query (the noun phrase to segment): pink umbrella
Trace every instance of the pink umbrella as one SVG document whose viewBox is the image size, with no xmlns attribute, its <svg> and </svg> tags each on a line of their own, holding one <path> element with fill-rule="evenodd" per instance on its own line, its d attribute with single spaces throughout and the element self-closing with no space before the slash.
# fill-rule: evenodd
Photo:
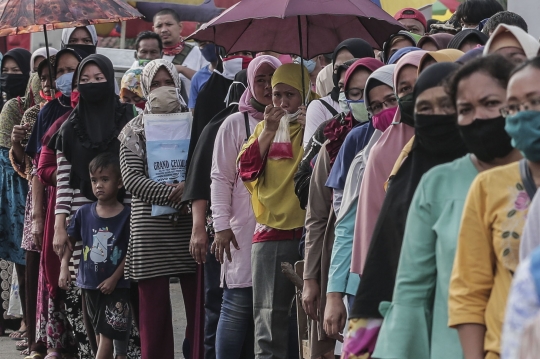
<svg viewBox="0 0 540 359">
<path fill-rule="evenodd" d="M 404 29 L 398 21 L 369 0 L 243 0 L 203 26 L 188 38 L 200 41 L 209 41 L 225 48 L 226 52 L 249 51 L 272 51 L 284 54 L 296 54 L 305 59 L 310 59 L 320 54 L 331 53 L 340 42 L 349 38 L 361 38 L 368 42 L 375 48 L 380 49 L 390 35 Z"/>
</svg>

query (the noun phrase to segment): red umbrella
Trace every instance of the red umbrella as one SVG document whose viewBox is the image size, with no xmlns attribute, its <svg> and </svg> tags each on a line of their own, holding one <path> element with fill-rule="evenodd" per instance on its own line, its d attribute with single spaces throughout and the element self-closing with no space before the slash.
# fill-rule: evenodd
<svg viewBox="0 0 540 359">
<path fill-rule="evenodd" d="M 400 23 L 387 13 L 369 0 L 243 0 L 206 24 L 188 38 L 200 41 L 209 41 L 225 48 L 226 52 L 247 51 L 273 51 L 285 54 L 295 54 L 307 59 L 326 53 L 331 53 L 340 42 L 349 38 L 363 38 L 375 48 L 380 49 L 389 36 L 403 29 Z"/>
</svg>

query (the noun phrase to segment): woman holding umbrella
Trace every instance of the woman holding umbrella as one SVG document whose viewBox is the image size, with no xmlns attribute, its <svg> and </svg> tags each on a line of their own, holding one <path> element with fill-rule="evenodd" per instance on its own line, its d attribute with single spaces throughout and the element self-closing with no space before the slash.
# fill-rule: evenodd
<svg viewBox="0 0 540 359">
<path fill-rule="evenodd" d="M 281 274 L 280 262 L 294 263 L 299 259 L 298 246 L 302 234 L 306 211 L 301 210 L 299 201 L 294 192 L 293 178 L 303 154 L 302 140 L 305 121 L 305 109 L 302 105 L 318 97 L 310 91 L 309 75 L 306 68 L 296 64 L 286 64 L 278 68 L 272 77 L 273 103 L 265 108 L 263 121 L 258 124 L 239 157 L 240 176 L 251 195 L 251 200 L 257 224 L 253 238 L 252 257 L 253 304 L 255 325 L 255 353 L 257 358 L 286 358 L 288 350 L 288 331 L 289 311 L 294 294 L 294 286 L 291 281 Z M 285 115 L 289 122 L 290 146 L 277 146 L 274 141 L 280 122 Z M 278 150 L 283 147 L 287 148 L 286 154 L 279 156 Z M 304 98 L 303 91 L 308 91 Z"/>
</svg>

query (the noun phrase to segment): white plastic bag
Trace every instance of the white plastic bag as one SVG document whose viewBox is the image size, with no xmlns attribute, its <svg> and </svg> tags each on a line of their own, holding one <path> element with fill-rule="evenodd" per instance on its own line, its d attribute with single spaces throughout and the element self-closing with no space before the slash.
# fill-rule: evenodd
<svg viewBox="0 0 540 359">
<path fill-rule="evenodd" d="M 192 120 L 192 114 L 189 112 L 166 114 L 144 114 L 143 119 L 145 128 L 147 158 L 149 178 L 157 182 L 171 184 L 181 182 L 185 180 L 186 170 L 186 164 L 190 140 Z M 177 212 L 177 210 L 168 206 L 152 205 L 152 216 L 156 216 L 169 214 Z"/>
<path fill-rule="evenodd" d="M 268 153 L 268 158 L 273 160 L 284 159 L 293 159 L 293 151 L 291 142 L 290 137 L 290 129 L 289 127 L 290 123 L 295 121 L 301 112 L 299 109 L 298 111 L 293 114 L 285 114 L 281 119 L 279 125 Z"/>
</svg>

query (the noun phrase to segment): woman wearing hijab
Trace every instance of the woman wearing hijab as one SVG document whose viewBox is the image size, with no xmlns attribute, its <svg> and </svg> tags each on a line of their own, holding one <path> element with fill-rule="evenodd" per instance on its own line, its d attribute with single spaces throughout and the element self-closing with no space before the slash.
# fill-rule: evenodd
<svg viewBox="0 0 540 359">
<path fill-rule="evenodd" d="M 423 50 L 428 51 L 435 51 L 444 49 L 448 48 L 450 43 L 455 36 L 450 34 L 444 33 L 439 33 L 437 34 L 431 34 L 423 36 L 417 43 L 417 47 Z"/>
<path fill-rule="evenodd" d="M 120 92 L 119 96 L 122 103 L 127 103 L 136 106 L 139 112 L 143 112 L 145 105 L 144 96 L 142 92 L 141 82 L 141 78 L 143 67 L 128 70 L 123 76 L 121 80 Z"/>
<path fill-rule="evenodd" d="M 251 247 L 256 224 L 250 201 L 250 195 L 238 175 L 236 160 L 243 145 L 258 124 L 264 117 L 263 112 L 256 112 L 251 103 L 251 98 L 266 106 L 272 104 L 272 96 L 264 96 L 271 92 L 271 77 L 281 63 L 275 57 L 263 55 L 254 59 L 247 68 L 248 86 L 241 98 L 240 112 L 231 115 L 224 121 L 217 134 L 214 147 L 211 175 L 211 205 L 215 238 L 212 248 L 217 260 L 222 264 L 221 284 L 223 288 L 223 303 L 216 336 L 216 359 L 240 358 L 244 348 L 246 353 L 253 353 L 253 304 L 251 261 Z"/>
<path fill-rule="evenodd" d="M 408 213 L 393 298 L 384 319 L 374 356 L 382 359 L 391 358 L 446 359 L 463 357 L 457 331 L 448 328 L 448 291 L 464 204 L 471 184 L 479 172 L 517 161 L 521 158 L 520 152 L 512 147 L 510 138 L 504 129 L 505 120 L 498 111 L 506 104 L 506 88 L 512 67 L 508 61 L 500 56 L 491 56 L 471 61 L 457 71 L 450 81 L 447 90 L 455 103 L 458 114 L 457 122 L 464 141 L 471 153 L 450 163 L 435 167 L 424 175 L 416 190 Z M 416 330 L 410 331 L 412 325 Z"/>
<path fill-rule="evenodd" d="M 339 44 L 335 49 L 333 55 L 333 64 L 334 74 L 333 78 L 334 88 L 331 93 L 321 98 L 317 101 L 313 101 L 308 110 L 306 115 L 307 121 L 304 133 L 303 145 L 305 149 L 309 141 L 321 124 L 344 110 L 339 104 L 340 98 L 339 77 L 336 77 L 336 71 L 343 63 L 352 59 L 373 58 L 375 57 L 372 47 L 364 40 L 355 38 L 346 40 Z"/>
<path fill-rule="evenodd" d="M 188 326 L 187 337 L 193 349 L 195 332 L 193 328 L 195 319 L 196 299 L 194 295 L 196 288 L 195 263 L 189 255 L 189 241 L 191 232 L 192 220 L 181 200 L 183 184 L 171 186 L 148 179 L 147 173 L 145 132 L 142 115 L 138 115 L 122 131 L 119 137 L 121 143 L 120 150 L 121 169 L 125 188 L 133 195 L 132 202 L 131 237 L 126 258 L 125 277 L 139 282 L 139 322 L 142 358 L 174 358 L 174 343 L 170 302 L 169 276 L 179 276 L 182 288 Z M 144 67 L 141 79 L 143 94 L 147 101 L 144 113 L 151 114 L 184 112 L 188 109 L 181 104 L 176 92 L 180 86 L 179 76 L 174 66 L 168 61 L 159 59 L 151 62 Z M 151 216 L 152 204 L 170 206 L 180 211 L 172 216 Z"/>
<path fill-rule="evenodd" d="M 2 102 L 4 105 L 0 114 L 0 201 L 3 205 L 0 217 L 0 231 L 3 235 L 3 239 L 0 243 L 0 256 L 2 284 L 2 301 L 9 299 L 9 291 L 14 263 L 24 280 L 24 252 L 20 246 L 21 242 L 23 226 L 25 205 L 28 188 L 26 179 L 19 176 L 12 166 L 9 156 L 9 151 L 11 147 L 11 134 L 14 126 L 19 124 L 26 109 L 33 105 L 29 87 L 30 69 L 30 60 L 31 54 L 26 50 L 17 48 L 9 51 L 4 55 L 1 64 L 2 72 L 0 79 L 4 98 Z M 0 335 L 7 328 L 3 313 L 7 307 L 7 303 L 3 304 L 0 315 Z M 27 96 L 24 95 L 27 88 Z"/>
<path fill-rule="evenodd" d="M 98 41 L 97 33 L 94 25 L 85 26 L 63 29 L 61 37 L 61 41 L 62 49 L 69 48 L 76 49 L 84 52 L 84 58 L 92 54 L 95 54 Z"/>
<path fill-rule="evenodd" d="M 295 292 L 293 283 L 283 275 L 278 265 L 282 262 L 294 263 L 299 259 L 298 246 L 306 213 L 300 209 L 298 199 L 294 194 L 293 176 L 297 169 L 303 153 L 302 141 L 305 122 L 305 109 L 301 106 L 318 97 L 308 89 L 311 88 L 307 69 L 298 64 L 286 64 L 278 68 L 272 77 L 273 103 L 264 109 L 264 120 L 258 124 L 239 155 L 240 176 L 251 195 L 251 202 L 257 224 L 253 235 L 252 258 L 253 304 L 255 327 L 255 352 L 257 357 L 269 357 L 286 358 L 288 351 L 288 333 L 289 311 Z M 288 116 L 285 120 L 289 121 L 290 145 L 277 146 L 273 142 L 282 116 Z M 285 158 L 275 159 L 280 157 L 283 147 L 289 150 L 284 153 Z"/>
<path fill-rule="evenodd" d="M 357 329 L 349 328 L 349 345 L 345 345 L 346 358 L 373 351 L 376 340 L 382 321 L 379 306 L 382 302 L 391 300 L 407 214 L 414 192 L 423 174 L 436 165 L 452 161 L 466 154 L 467 150 L 456 125 L 456 109 L 443 87 L 444 81 L 460 66 L 453 63 L 442 63 L 431 66 L 419 76 L 413 91 L 415 128 L 414 147 L 405 160 L 394 178 L 390 181 L 387 193 L 373 235 L 361 281 L 355 298 L 350 317 L 356 320 Z M 368 344 L 361 347 L 359 352 L 357 347 L 358 339 Z"/>
<path fill-rule="evenodd" d="M 484 56 L 494 53 L 500 54 L 510 60 L 514 65 L 518 65 L 524 62 L 528 59 L 532 59 L 537 56 L 540 47 L 540 43 L 532 36 L 519 27 L 505 24 L 500 24 L 491 35 L 484 48 Z"/>
<path fill-rule="evenodd" d="M 456 49 L 461 51 L 465 53 L 479 46 L 485 45 L 488 40 L 488 36 L 481 32 L 475 29 L 466 29 L 457 33 L 452 40 L 448 45 L 448 49 Z"/>
<path fill-rule="evenodd" d="M 383 45 L 382 55 L 384 64 L 388 64 L 389 59 L 400 49 L 406 47 L 416 47 L 417 43 L 421 36 L 404 30 L 400 30 L 400 31 L 390 36 L 387 41 Z"/>
<path fill-rule="evenodd" d="M 465 54 L 461 51 L 456 49 L 443 49 L 445 50 L 440 50 L 432 52 L 428 52 L 424 54 L 423 58 L 422 58 L 418 67 L 418 73 L 420 74 L 428 67 L 436 63 L 449 62 L 455 62 Z"/>
<path fill-rule="evenodd" d="M 30 67 L 32 72 L 34 73 L 38 71 L 39 64 L 43 61 L 47 59 L 47 49 L 44 47 L 42 47 L 33 52 L 32 55 L 30 63 Z M 57 52 L 58 54 L 58 50 L 54 48 L 50 47 L 49 48 L 49 55 L 51 56 L 56 55 Z"/>
<path fill-rule="evenodd" d="M 420 48 L 411 46 L 409 47 L 405 47 L 398 50 L 392 55 L 388 62 L 388 64 L 395 64 L 405 55 L 411 52 L 421 50 Z"/>
<path fill-rule="evenodd" d="M 345 324 L 346 312 L 343 302 L 343 297 L 346 293 L 351 304 L 351 297 L 355 296 L 359 283 L 359 276 L 350 273 L 351 260 L 354 226 L 354 220 L 356 215 L 358 194 L 365 166 L 369 153 L 374 145 L 391 124 L 398 109 L 398 104 L 394 93 L 393 76 L 396 65 L 386 65 L 373 72 L 366 82 L 366 106 L 370 109 L 371 121 L 376 129 L 368 143 L 363 148 L 361 142 L 365 141 L 365 136 L 360 135 L 359 150 L 348 169 L 343 189 L 334 188 L 333 193 L 334 200 L 333 207 L 336 212 L 335 240 L 331 248 L 332 253 L 329 266 L 328 283 L 327 290 L 321 293 L 327 300 L 324 317 L 324 327 L 328 335 L 336 339 L 342 340 L 341 333 Z M 346 142 L 350 136 L 355 136 L 356 127 L 347 137 Z M 350 177 L 351 170 L 356 173 Z M 352 152 L 352 146 L 348 146 Z M 349 188 L 346 194 L 345 188 Z"/>
<path fill-rule="evenodd" d="M 125 124 L 134 117 L 134 106 L 127 104 L 121 104 L 114 90 L 114 71 L 111 61 L 102 55 L 90 55 L 79 64 L 75 77 L 80 98 L 77 106 L 52 140 L 55 145 L 59 171 L 57 175 L 57 193 L 55 213 L 56 217 L 55 221 L 54 250 L 61 257 L 68 242 L 66 230 L 66 222 L 82 205 L 95 201 L 88 170 L 88 165 L 95 156 L 101 153 L 117 154 L 119 150 L 119 142 L 116 138 Z M 81 308 L 81 295 L 79 289 L 73 286 L 67 293 L 68 300 L 72 303 L 67 306 L 74 311 Z M 91 355 L 88 347 L 88 338 L 83 331 L 76 333 L 80 350 L 84 356 Z M 78 259 L 82 253 L 82 243 L 78 242 L 74 245 L 73 265 L 76 271 L 78 267 Z M 93 333 L 91 326 L 85 323 L 87 333 Z M 60 57 L 57 67 L 57 78 L 61 63 Z M 76 331 L 80 329 L 73 326 Z"/>
<path fill-rule="evenodd" d="M 346 126 L 353 126 L 359 123 L 365 123 L 368 119 L 365 112 L 354 110 L 358 104 L 364 106 L 364 91 L 358 89 L 365 89 L 366 81 L 373 72 L 382 66 L 381 62 L 372 58 L 365 58 L 356 61 L 346 70 L 343 91 L 346 97 L 346 102 L 351 111 L 343 118 L 344 127 L 335 118 L 331 120 L 323 132 L 330 135 L 331 140 L 324 143 L 318 154 L 310 181 L 310 188 L 306 210 L 306 227 L 304 273 L 303 272 L 304 286 L 302 298 L 302 304 L 306 312 L 313 320 L 322 322 L 324 310 L 328 268 L 330 259 L 329 253 L 334 241 L 334 232 L 335 214 L 332 208 L 332 193 L 325 185 L 334 162 L 335 157 L 350 129 Z M 320 340 L 311 340 L 311 351 L 314 356 L 323 356 L 333 349 L 336 341 L 326 337 L 325 333 L 317 325 L 313 325 L 312 337 Z M 366 136 L 370 136 L 374 129 L 368 125 L 366 129 Z M 331 128 L 332 132 L 327 131 Z"/>
<path fill-rule="evenodd" d="M 512 72 L 507 89 L 507 105 L 500 110 L 501 115 L 506 117 L 505 129 L 512 139 L 512 145 L 521 152 L 524 158 L 518 162 L 496 168 L 479 174 L 471 185 L 464 207 L 456 254 L 449 291 L 449 326 L 457 329 L 465 357 L 482 356 L 488 359 L 499 358 L 501 351 L 501 332 L 503 325 L 503 317 L 513 276 L 519 263 L 519 248 L 525 222 L 528 215 L 529 206 L 539 184 L 540 153 L 538 142 L 540 106 L 536 100 L 540 94 L 538 90 L 538 84 L 540 80 L 540 63 L 537 57 Z M 509 318 L 508 328 L 515 331 L 516 336 L 520 334 L 520 322 L 524 319 L 520 316 Z M 514 337 L 509 339 L 515 345 L 519 338 Z M 514 354 L 507 357 L 514 358 Z"/>
</svg>

